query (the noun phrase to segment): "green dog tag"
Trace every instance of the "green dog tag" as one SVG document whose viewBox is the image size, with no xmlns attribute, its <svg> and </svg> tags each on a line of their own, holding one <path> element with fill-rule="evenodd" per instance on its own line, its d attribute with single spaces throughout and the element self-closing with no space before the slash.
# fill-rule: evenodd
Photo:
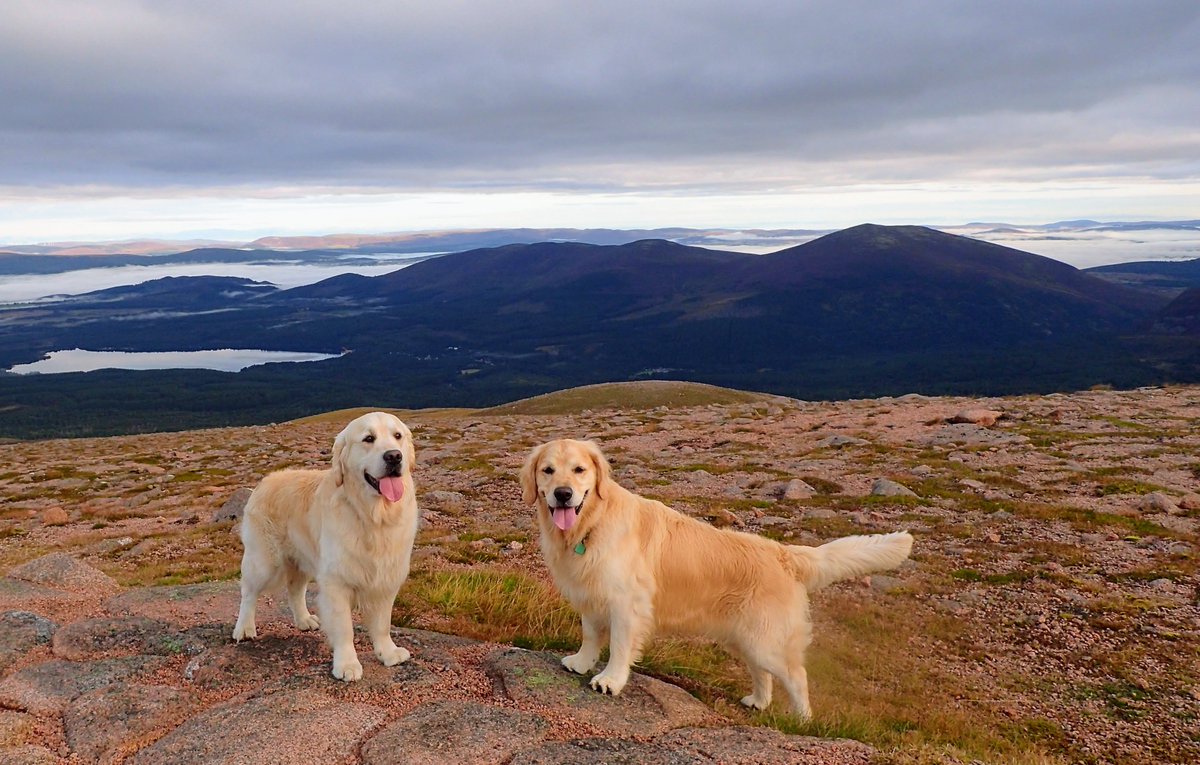
<svg viewBox="0 0 1200 765">
<path fill-rule="evenodd" d="M 574 548 L 574 552 L 579 555 L 583 555 L 585 553 L 586 549 L 584 542 L 580 541 Z"/>
</svg>

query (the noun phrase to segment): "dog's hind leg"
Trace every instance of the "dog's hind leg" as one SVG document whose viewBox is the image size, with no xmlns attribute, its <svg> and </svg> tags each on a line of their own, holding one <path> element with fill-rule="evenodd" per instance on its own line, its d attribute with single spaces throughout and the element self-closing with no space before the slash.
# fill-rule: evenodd
<svg viewBox="0 0 1200 765">
<path fill-rule="evenodd" d="M 390 633 L 392 611 L 396 596 L 396 591 L 387 593 L 372 593 L 360 595 L 360 606 L 362 610 L 364 623 L 373 645 L 374 653 L 385 666 L 393 666 L 408 661 L 410 657 L 409 650 L 395 645 Z"/>
<path fill-rule="evenodd" d="M 292 613 L 295 626 L 302 631 L 313 630 L 319 628 L 319 619 L 307 609 L 306 594 L 309 577 L 292 562 L 288 561 L 285 565 L 285 577 L 290 609 Z"/>
<path fill-rule="evenodd" d="M 731 646 L 731 652 L 743 661 L 751 677 L 752 683 L 752 693 L 740 699 L 740 704 L 753 709 L 762 710 L 767 708 L 771 702 L 773 694 L 773 676 L 760 663 L 758 647 L 752 643 L 743 645 Z"/>
<path fill-rule="evenodd" d="M 241 565 L 241 599 L 238 618 L 232 634 L 233 640 L 240 642 L 245 639 L 257 638 L 256 621 L 256 601 L 261 592 L 269 586 L 274 574 L 270 563 L 261 559 L 254 551 L 254 546 L 247 546 Z"/>
</svg>

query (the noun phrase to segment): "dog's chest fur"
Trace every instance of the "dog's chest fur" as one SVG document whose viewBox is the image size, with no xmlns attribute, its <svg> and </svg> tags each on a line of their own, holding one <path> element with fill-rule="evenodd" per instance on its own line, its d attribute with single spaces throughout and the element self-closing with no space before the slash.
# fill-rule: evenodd
<svg viewBox="0 0 1200 765">
<path fill-rule="evenodd" d="M 653 582 L 645 570 L 645 561 L 630 559 L 619 545 L 610 544 L 611 534 L 592 533 L 585 539 L 583 553 L 577 553 L 573 545 L 565 545 L 556 532 L 542 527 L 540 540 L 543 554 L 556 584 L 563 595 L 577 610 L 593 613 L 607 613 L 614 603 L 625 605 L 636 594 L 644 594 L 653 592 Z"/>
<path fill-rule="evenodd" d="M 407 501 L 400 514 L 394 521 L 383 523 L 342 518 L 334 522 L 335 529 L 326 529 L 335 533 L 322 535 L 321 567 L 325 575 L 334 577 L 356 590 L 383 590 L 397 588 L 407 576 L 417 524 L 418 511 L 415 502 Z"/>
</svg>

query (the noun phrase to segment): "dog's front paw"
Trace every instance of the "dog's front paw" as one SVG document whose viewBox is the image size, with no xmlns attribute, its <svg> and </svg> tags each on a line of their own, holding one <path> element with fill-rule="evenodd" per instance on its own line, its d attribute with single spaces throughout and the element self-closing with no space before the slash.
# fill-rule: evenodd
<svg viewBox="0 0 1200 765">
<path fill-rule="evenodd" d="M 352 655 L 349 659 L 339 659 L 335 657 L 332 670 L 332 673 L 335 678 L 348 682 L 356 681 L 362 678 L 363 674 L 363 668 L 356 656 Z"/>
<path fill-rule="evenodd" d="M 232 638 L 237 642 L 249 639 L 255 639 L 257 636 L 256 624 L 243 625 L 239 623 L 235 627 L 232 634 Z"/>
<path fill-rule="evenodd" d="M 761 699 L 754 695 L 748 695 L 739 700 L 742 705 L 755 710 L 764 710 L 770 705 L 770 699 Z"/>
<path fill-rule="evenodd" d="M 302 631 L 307 631 L 319 629 L 320 623 L 318 617 L 313 614 L 307 614 L 309 615 L 297 618 L 294 623 L 297 628 Z"/>
<path fill-rule="evenodd" d="M 577 674 L 585 674 L 589 672 L 595 664 L 595 660 L 588 661 L 586 657 L 580 652 L 572 655 L 562 658 L 562 665 L 567 669 Z"/>
<path fill-rule="evenodd" d="M 393 645 L 390 647 L 383 647 L 375 649 L 375 654 L 384 665 L 389 667 L 406 662 L 411 658 L 411 654 L 407 649 Z"/>
<path fill-rule="evenodd" d="M 628 678 L 620 678 L 609 674 L 606 670 L 593 677 L 590 682 L 590 686 L 596 691 L 614 696 L 619 695 L 627 683 Z"/>
</svg>

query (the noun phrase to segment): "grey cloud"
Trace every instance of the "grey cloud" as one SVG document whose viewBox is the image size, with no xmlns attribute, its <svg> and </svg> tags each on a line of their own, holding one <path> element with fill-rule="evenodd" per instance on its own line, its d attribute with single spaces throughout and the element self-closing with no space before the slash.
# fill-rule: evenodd
<svg viewBox="0 0 1200 765">
<path fill-rule="evenodd" d="M 122 186 L 320 183 L 381 186 L 552 185 L 611 187 L 654 180 L 703 188 L 723 182 L 752 185 L 756 176 L 796 182 L 821 174 L 927 178 L 931 173 L 990 172 L 1006 161 L 1017 176 L 1047 167 L 1177 177 L 1193 173 L 1200 146 L 1193 128 L 1200 116 L 1200 6 L 1192 0 L 1137 3 L 1101 1 L 963 3 L 952 0 L 892 2 L 610 2 L 581 4 L 541 1 L 414 3 L 283 1 L 23 0 L 7 6 L 0 37 L 0 185 L 95 184 Z"/>
</svg>

